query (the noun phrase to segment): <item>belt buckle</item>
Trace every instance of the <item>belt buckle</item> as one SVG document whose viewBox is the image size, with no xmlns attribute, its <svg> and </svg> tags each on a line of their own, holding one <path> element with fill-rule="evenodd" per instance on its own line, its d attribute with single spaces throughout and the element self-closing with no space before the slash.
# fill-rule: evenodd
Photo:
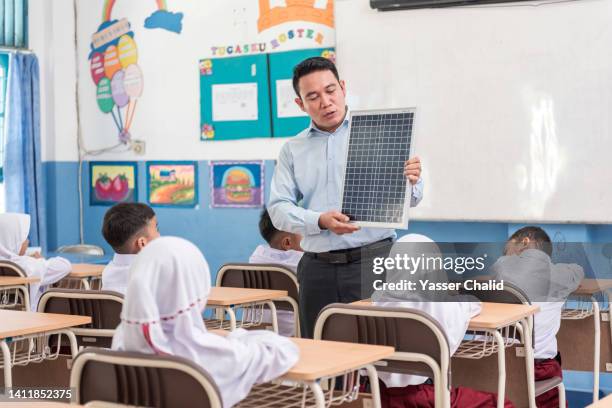
<svg viewBox="0 0 612 408">
<path fill-rule="evenodd" d="M 336 253 L 338 254 L 333 254 L 329 261 L 330 264 L 344 264 L 348 263 L 348 258 L 346 253 Z"/>
</svg>

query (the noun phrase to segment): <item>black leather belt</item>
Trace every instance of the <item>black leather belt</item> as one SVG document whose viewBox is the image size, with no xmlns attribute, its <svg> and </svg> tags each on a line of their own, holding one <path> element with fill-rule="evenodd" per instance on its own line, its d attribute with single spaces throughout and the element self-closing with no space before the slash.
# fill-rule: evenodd
<svg viewBox="0 0 612 408">
<path fill-rule="evenodd" d="M 382 248 L 392 242 L 392 238 L 387 238 L 361 247 L 336 250 L 321 253 L 305 252 L 305 256 L 332 264 L 345 264 L 358 261 L 362 258 L 362 254 L 364 250 L 374 250 Z"/>
</svg>

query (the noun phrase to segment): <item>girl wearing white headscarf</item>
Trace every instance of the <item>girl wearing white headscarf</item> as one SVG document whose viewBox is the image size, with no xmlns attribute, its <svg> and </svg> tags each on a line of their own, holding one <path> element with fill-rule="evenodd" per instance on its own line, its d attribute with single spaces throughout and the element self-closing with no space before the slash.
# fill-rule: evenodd
<svg viewBox="0 0 612 408">
<path fill-rule="evenodd" d="M 130 270 L 130 275 L 121 316 L 122 320 L 113 338 L 112 349 L 158 354 L 167 354 L 181 356 L 197 363 L 211 375 L 220 390 L 224 407 L 231 407 L 246 397 L 254 384 L 266 382 L 279 377 L 297 362 L 299 351 L 290 340 L 268 331 L 246 331 L 240 328 L 224 337 L 207 332 L 201 314 L 210 291 L 211 281 L 208 265 L 202 253 L 191 242 L 175 237 L 161 237 L 148 244 L 138 255 Z"/>
<path fill-rule="evenodd" d="M 388 291 L 381 293 L 375 293 L 373 305 L 379 306 L 412 308 L 424 312 L 438 322 L 445 332 L 448 341 L 451 356 L 456 352 L 467 331 L 470 319 L 481 312 L 481 304 L 475 299 L 471 301 L 453 301 L 451 296 L 432 295 L 428 293 Z M 434 389 L 432 385 L 426 384 L 427 378 L 422 376 L 379 372 L 379 377 L 381 381 L 381 402 L 383 407 L 411 407 L 415 406 L 424 407 L 434 406 Z M 423 254 L 428 257 L 442 257 L 440 249 L 429 237 L 418 234 L 408 234 L 397 240 L 390 252 L 390 259 L 397 254 L 418 257 Z M 497 398 L 495 394 L 478 391 L 462 387 L 451 389 L 451 407 L 458 407 L 468 406 L 473 407 L 495 407 Z M 411 281 L 427 279 L 433 282 L 443 282 L 447 279 L 446 272 L 439 270 L 429 270 L 421 268 L 409 276 Z M 388 271 L 387 282 L 397 282 L 401 279 L 406 278 L 405 271 Z M 506 400 L 506 406 L 512 406 L 510 402 Z"/>
<path fill-rule="evenodd" d="M 29 233 L 30 225 L 30 216 L 26 214 L 16 213 L 5 213 L 0 215 L 0 259 L 13 262 L 20 266 L 29 277 L 36 277 L 40 279 L 39 282 L 30 284 L 30 300 L 31 310 L 35 311 L 41 294 L 46 290 L 48 286 L 60 280 L 71 272 L 71 265 L 69 261 L 60 257 L 55 257 L 47 259 L 24 255 L 28 245 L 27 237 Z"/>
</svg>

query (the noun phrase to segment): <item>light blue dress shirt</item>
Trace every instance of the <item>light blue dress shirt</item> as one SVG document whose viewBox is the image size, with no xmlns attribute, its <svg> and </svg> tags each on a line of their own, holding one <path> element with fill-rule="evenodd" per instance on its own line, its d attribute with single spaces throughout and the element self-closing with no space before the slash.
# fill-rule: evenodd
<svg viewBox="0 0 612 408">
<path fill-rule="evenodd" d="M 383 239 L 396 236 L 394 229 L 364 228 L 351 234 L 337 235 L 328 230 L 320 230 L 318 223 L 319 218 L 322 213 L 333 210 L 341 211 L 341 197 L 343 173 L 349 136 L 347 114 L 341 126 L 332 133 L 319 130 L 312 122 L 310 126 L 295 137 L 287 141 L 281 150 L 272 182 L 268 210 L 275 227 L 280 230 L 301 234 L 303 238 L 301 245 L 306 252 L 326 252 L 332 250 L 360 247 Z M 422 198 L 423 183 L 420 179 L 412 188 L 411 206 L 416 206 Z"/>
</svg>

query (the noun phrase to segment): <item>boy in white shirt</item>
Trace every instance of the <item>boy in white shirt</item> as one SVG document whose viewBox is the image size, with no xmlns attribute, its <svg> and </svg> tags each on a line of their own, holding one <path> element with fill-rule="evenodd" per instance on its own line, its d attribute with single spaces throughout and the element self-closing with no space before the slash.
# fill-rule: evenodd
<svg viewBox="0 0 612 408">
<path fill-rule="evenodd" d="M 279 264 L 288 268 L 296 273 L 298 264 L 302 258 L 303 252 L 300 246 L 301 236 L 297 234 L 281 231 L 275 228 L 266 209 L 264 209 L 260 217 L 259 226 L 260 233 L 269 245 L 259 245 L 250 256 L 249 263 L 258 264 Z M 295 335 L 295 326 L 293 312 L 284 310 L 277 310 L 277 317 L 279 329 L 279 334 L 290 337 Z M 268 310 L 264 311 L 263 321 L 268 323 L 272 321 Z"/>
<path fill-rule="evenodd" d="M 550 238 L 543 229 L 533 226 L 527 226 L 516 231 L 507 242 L 503 256 L 496 261 L 492 268 L 495 279 L 511 283 L 524 291 L 532 303 L 540 307 L 540 311 L 534 316 L 534 338 L 535 380 L 542 380 L 554 377 L 562 377 L 561 358 L 557 349 L 556 335 L 560 327 L 563 306 L 568 296 L 577 289 L 584 276 L 583 268 L 575 264 L 555 264 L 551 262 L 552 246 Z M 558 407 L 558 392 L 556 388 L 536 398 L 537 407 Z"/>
<path fill-rule="evenodd" d="M 150 242 L 160 236 L 156 216 L 154 212 L 148 205 L 140 203 L 119 203 L 112 207 L 106 212 L 103 222 L 102 233 L 105 239 L 111 246 L 115 252 L 113 259 L 105 268 L 102 275 L 102 289 L 115 291 L 125 295 L 128 282 L 128 272 L 133 261 L 138 253 Z"/>
</svg>

